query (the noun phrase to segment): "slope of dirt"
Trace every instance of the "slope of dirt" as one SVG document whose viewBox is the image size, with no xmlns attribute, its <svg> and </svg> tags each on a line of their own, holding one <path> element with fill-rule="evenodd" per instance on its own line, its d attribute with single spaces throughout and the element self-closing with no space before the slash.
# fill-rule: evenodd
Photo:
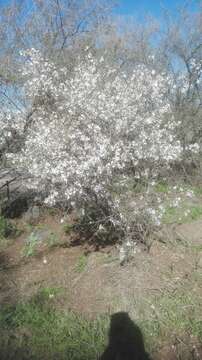
<svg viewBox="0 0 202 360">
<path fill-rule="evenodd" d="M 120 266 L 118 258 L 118 249 L 110 248 L 104 252 L 97 252 L 84 256 L 84 249 L 80 246 L 70 248 L 61 246 L 50 249 L 45 248 L 35 256 L 27 258 L 22 257 L 23 248 L 27 234 L 20 237 L 1 254 L 1 260 L 0 282 L 1 286 L 0 297 L 0 303 L 26 299 L 33 295 L 39 288 L 44 286 L 61 287 L 65 290 L 66 307 L 70 306 L 76 311 L 87 313 L 91 315 L 120 309 L 130 311 L 134 308 L 135 299 L 149 296 L 153 294 L 160 294 L 166 291 L 171 292 L 183 285 L 188 286 L 190 291 L 200 292 L 202 284 L 200 276 L 194 281 L 193 273 L 200 273 L 201 268 L 196 265 L 200 262 L 201 251 L 192 251 L 191 247 L 175 246 L 174 252 L 172 245 L 168 246 L 157 241 L 153 243 L 149 253 L 141 251 L 137 252 L 132 261 L 124 266 Z M 202 222 L 197 222 L 193 224 L 180 225 L 178 232 L 184 233 L 187 238 L 191 234 L 190 241 L 194 238 L 192 246 L 201 244 Z M 52 220 L 51 223 L 52 229 L 62 237 L 61 226 Z M 77 263 L 85 257 L 85 264 L 81 270 L 77 271 Z M 50 227 L 50 218 L 44 226 Z M 198 233 L 193 236 L 195 227 Z"/>
<path fill-rule="evenodd" d="M 202 246 L 202 220 L 197 220 L 199 221 L 195 221 L 192 223 L 190 223 L 178 225 L 177 230 L 180 237 L 188 243 L 188 245 L 197 245 Z"/>
<path fill-rule="evenodd" d="M 171 295 L 180 289 L 185 289 L 187 293 L 202 297 L 201 239 L 202 229 L 202 222 L 198 221 L 192 224 L 180 225 L 177 229 L 177 234 L 186 239 L 186 245 L 176 242 L 174 248 L 172 244 L 167 245 L 154 240 L 149 253 L 138 250 L 132 261 L 124 266 L 119 266 L 118 249 L 110 247 L 103 252 L 94 252 L 85 257 L 85 250 L 82 246 L 72 247 L 64 247 L 65 241 L 68 245 L 68 238 L 61 229 L 61 225 L 57 219 L 50 217 L 43 222 L 43 228 L 52 229 L 59 239 L 59 246 L 50 248 L 45 247 L 40 250 L 37 255 L 26 258 L 22 255 L 28 233 L 24 233 L 11 245 L 0 254 L 0 305 L 14 303 L 27 300 L 37 293 L 39 289 L 46 287 L 62 288 L 61 295 L 54 305 L 61 309 L 71 309 L 76 312 L 85 314 L 93 318 L 99 314 L 126 311 L 134 318 L 138 320 L 142 316 L 151 317 L 151 307 L 156 296 L 163 297 L 165 293 Z M 166 357 L 166 359 L 179 359 L 176 357 Z"/>
</svg>

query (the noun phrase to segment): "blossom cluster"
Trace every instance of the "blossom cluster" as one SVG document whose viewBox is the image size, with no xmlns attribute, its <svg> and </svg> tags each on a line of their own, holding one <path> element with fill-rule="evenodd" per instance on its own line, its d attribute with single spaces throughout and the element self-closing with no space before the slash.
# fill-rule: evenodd
<svg viewBox="0 0 202 360">
<path fill-rule="evenodd" d="M 163 161 L 168 162 L 179 157 L 181 152 L 180 142 L 175 141 L 175 130 L 173 125 L 170 106 L 166 96 L 169 79 L 165 74 L 161 74 L 143 65 L 138 65 L 130 75 L 121 72 L 107 64 L 103 57 L 97 59 L 87 51 L 85 58 L 81 58 L 70 77 L 65 67 L 59 67 L 43 58 L 38 50 L 32 49 L 22 54 L 26 59 L 23 74 L 26 80 L 24 89 L 27 99 L 38 108 L 34 113 L 24 147 L 20 153 L 13 157 L 20 167 L 26 168 L 32 176 L 29 186 L 39 189 L 47 193 L 46 202 L 51 205 L 61 201 L 70 201 L 74 204 L 80 199 L 88 197 L 89 190 L 103 197 L 116 171 L 123 171 L 126 165 L 131 161 L 135 167 L 143 160 L 155 162 Z"/>
<path fill-rule="evenodd" d="M 2 157 L 9 152 L 15 152 L 20 148 L 20 144 L 24 134 L 25 118 L 24 114 L 20 111 L 14 111 L 14 112 L 9 109 L 1 112 L 0 113 L 0 158 Z"/>
<path fill-rule="evenodd" d="M 20 136 L 23 132 L 25 120 L 21 112 L 19 111 L 14 111 L 14 112 L 10 110 L 5 111 L 5 110 L 0 112 L 0 150 L 7 146 L 8 146 L 8 144 L 12 142 L 12 138 L 17 134 Z"/>
</svg>

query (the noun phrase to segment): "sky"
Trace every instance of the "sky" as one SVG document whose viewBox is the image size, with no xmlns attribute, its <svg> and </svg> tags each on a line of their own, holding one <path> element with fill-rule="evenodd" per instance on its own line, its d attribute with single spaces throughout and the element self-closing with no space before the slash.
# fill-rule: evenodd
<svg viewBox="0 0 202 360">
<path fill-rule="evenodd" d="M 164 23 L 163 18 L 163 14 L 165 10 L 172 14 L 174 19 L 177 14 L 177 9 L 180 8 L 181 10 L 186 3 L 186 10 L 190 10 L 192 12 L 198 12 L 200 4 L 202 7 L 202 0 L 111 0 L 116 4 L 113 13 L 114 15 L 124 19 L 124 21 L 129 17 L 130 24 L 133 23 L 133 18 L 140 23 L 145 21 L 145 17 L 150 16 L 154 17 L 158 22 L 159 24 Z M 21 1 L 19 0 L 0 0 L 0 12 L 1 10 L 1 6 L 8 4 L 14 1 Z M 32 0 L 27 0 L 28 8 L 30 2 L 30 9 Z M 65 2 L 67 0 L 60 0 Z"/>
<path fill-rule="evenodd" d="M 155 17 L 159 18 L 162 14 L 162 10 L 163 8 L 167 9 L 173 13 L 174 16 L 176 7 L 180 7 L 189 1 L 181 0 L 121 0 L 119 1 L 120 5 L 118 9 L 117 7 L 116 13 L 120 14 L 121 15 L 130 15 L 139 16 L 141 17 L 147 14 L 153 15 Z M 199 5 L 202 1 L 202 0 L 193 0 L 190 6 L 190 10 L 194 11 L 198 4 Z"/>
<path fill-rule="evenodd" d="M 176 7 L 177 6 L 181 6 L 189 1 L 185 0 L 115 0 L 116 4 L 120 4 L 116 10 L 116 14 L 117 13 L 121 15 L 138 15 L 142 16 L 143 14 L 148 13 L 156 17 L 160 17 L 163 6 L 164 7 L 169 10 L 174 12 Z M 202 0 L 193 0 L 192 3 L 191 8 L 193 9 L 198 5 L 196 4 L 202 3 Z M 0 0 L 0 5 L 3 5 L 10 2 L 9 0 Z"/>
</svg>

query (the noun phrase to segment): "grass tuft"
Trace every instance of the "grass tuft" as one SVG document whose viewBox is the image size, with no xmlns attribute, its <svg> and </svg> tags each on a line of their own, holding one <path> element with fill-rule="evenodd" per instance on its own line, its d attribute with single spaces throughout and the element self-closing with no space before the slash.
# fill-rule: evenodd
<svg viewBox="0 0 202 360">
<path fill-rule="evenodd" d="M 73 224 L 67 223 L 63 226 L 63 228 L 66 235 L 67 235 L 71 233 L 74 227 L 73 228 Z"/>
<path fill-rule="evenodd" d="M 22 252 L 23 254 L 23 256 L 28 257 L 34 256 L 36 253 L 37 243 L 38 245 L 38 240 L 37 236 L 33 233 L 31 233 L 26 241 L 26 243 L 24 247 Z"/>
<path fill-rule="evenodd" d="M 159 193 L 168 193 L 169 189 L 169 186 L 166 182 L 162 181 L 160 182 L 158 182 L 155 186 L 155 191 Z"/>
<path fill-rule="evenodd" d="M 87 263 L 88 261 L 87 256 L 83 255 L 81 255 L 78 260 L 75 267 L 75 271 L 79 273 L 81 273 L 86 269 Z"/>
</svg>

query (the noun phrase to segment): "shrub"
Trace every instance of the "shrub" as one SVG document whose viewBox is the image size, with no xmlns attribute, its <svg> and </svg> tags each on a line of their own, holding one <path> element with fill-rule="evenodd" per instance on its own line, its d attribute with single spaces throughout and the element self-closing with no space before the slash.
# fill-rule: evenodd
<svg viewBox="0 0 202 360">
<path fill-rule="evenodd" d="M 37 189 L 45 194 L 45 204 L 51 205 L 68 203 L 74 208 L 83 208 L 85 212 L 80 224 L 80 229 L 84 229 L 84 224 L 88 224 L 87 231 L 96 233 L 100 225 L 104 226 L 109 233 L 116 228 L 124 230 L 126 221 L 120 213 L 118 217 L 118 203 L 114 204 L 111 199 L 109 189 L 116 174 L 125 171 L 129 165 L 138 170 L 140 176 L 148 177 L 161 163 L 168 164 L 172 160 L 180 157 L 181 151 L 181 145 L 175 138 L 176 126 L 171 115 L 171 108 L 167 98 L 167 91 L 170 79 L 165 73 L 158 73 L 153 69 L 143 65 L 137 65 L 131 74 L 127 74 L 116 68 L 112 68 L 103 57 L 95 58 L 87 49 L 85 56 L 79 60 L 70 78 L 65 68 L 57 67 L 52 63 L 48 62 L 38 51 L 31 49 L 23 54 L 26 58 L 23 74 L 27 80 L 24 89 L 26 95 L 30 102 L 35 104 L 35 109 L 30 120 L 24 147 L 20 154 L 10 157 L 18 166 L 30 173 L 31 179 L 25 183 L 27 187 Z M 104 205 L 104 217 L 108 220 L 102 220 Z"/>
</svg>

